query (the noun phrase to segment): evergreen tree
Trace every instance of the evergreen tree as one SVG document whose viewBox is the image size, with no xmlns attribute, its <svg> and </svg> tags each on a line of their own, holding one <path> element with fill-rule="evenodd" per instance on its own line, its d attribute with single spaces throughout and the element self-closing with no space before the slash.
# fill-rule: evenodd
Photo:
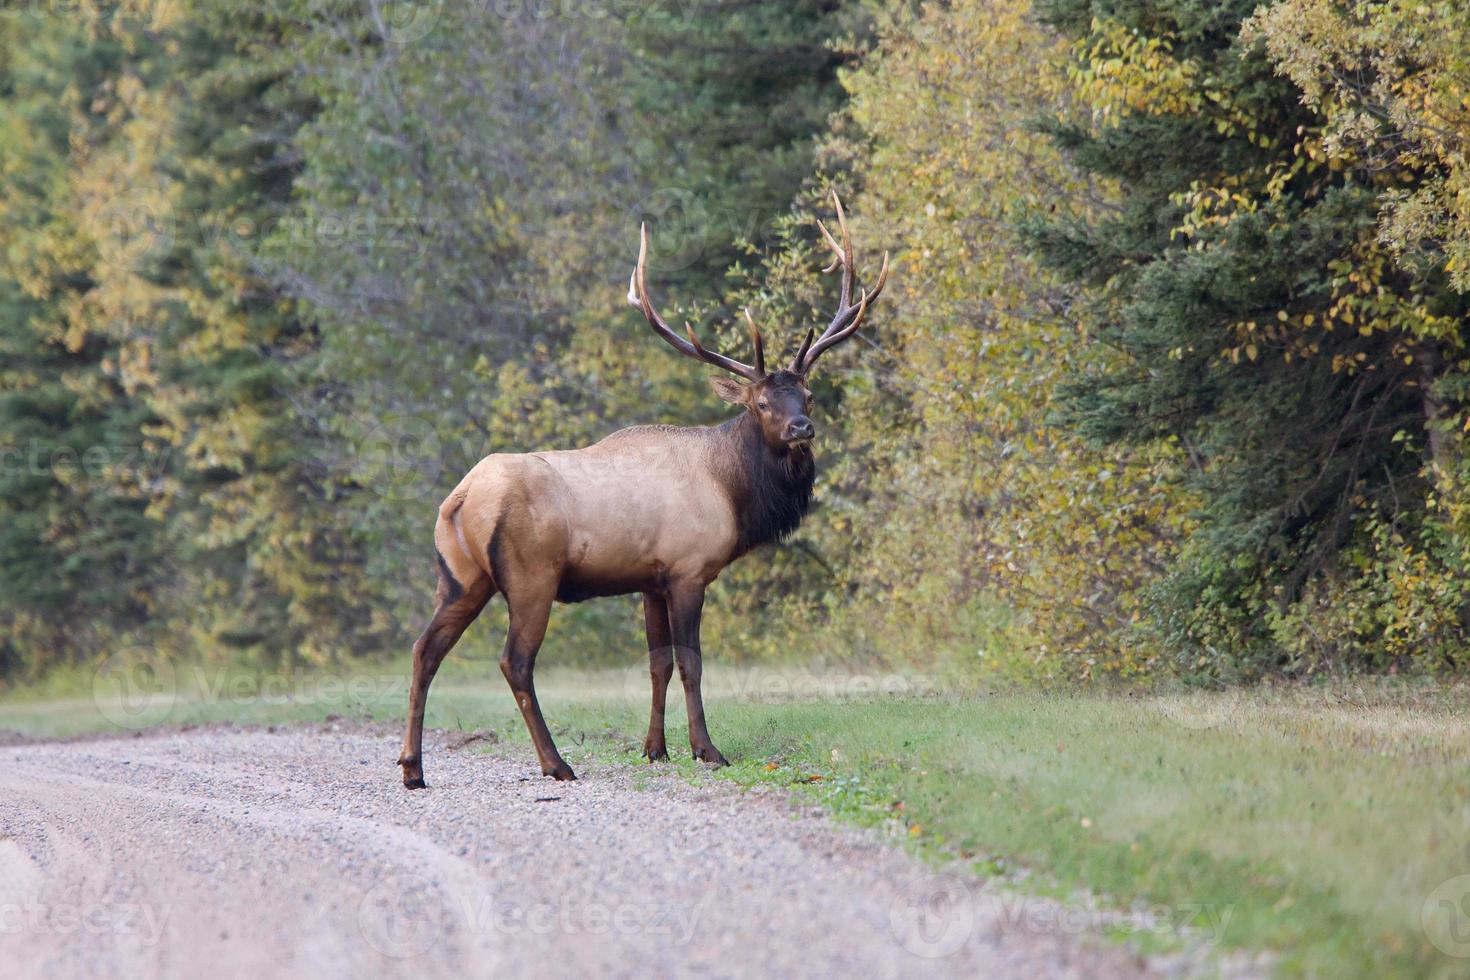
<svg viewBox="0 0 1470 980">
<path fill-rule="evenodd" d="M 389 623 L 359 601 L 357 542 L 336 520 L 306 419 L 293 410 L 316 350 L 316 337 L 254 267 L 255 241 L 288 203 L 296 162 L 289 141 L 312 104 L 289 88 L 283 31 L 292 27 L 265 14 L 243 17 L 224 4 L 164 5 L 138 0 L 55 18 L 42 11 L 4 18 L 8 95 L 0 119 L 7 138 L 0 152 L 6 183 L 0 337 L 6 356 L 0 383 L 0 444 L 7 454 L 0 492 L 7 588 L 3 600 L 9 659 L 35 670 L 71 655 L 105 652 L 107 637 L 134 633 L 141 644 L 194 654 L 248 650 L 264 659 L 329 658 L 370 645 Z"/>
<path fill-rule="evenodd" d="M 171 509 L 172 531 L 196 590 L 205 600 L 188 615 L 202 642 L 253 651 L 267 663 L 333 659 L 366 649 L 381 649 L 397 626 L 377 613 L 356 577 L 361 566 L 360 543 L 337 518 L 310 417 L 297 412 L 317 359 L 318 336 L 256 265 L 260 239 L 288 209 L 300 159 L 291 142 L 316 105 L 296 84 L 291 38 L 298 25 L 266 8 L 242 12 L 237 4 L 198 0 L 176 28 L 168 113 L 155 136 L 170 146 L 172 157 L 163 168 L 177 207 L 174 250 L 155 277 L 173 300 L 156 345 L 155 408 L 163 420 L 157 429 L 183 460 Z"/>
<path fill-rule="evenodd" d="M 1091 110 L 1090 122 L 1057 125 L 1054 136 L 1078 166 L 1122 188 L 1117 211 L 1086 223 L 1049 222 L 1033 229 L 1046 260 L 1091 288 L 1092 306 L 1084 319 L 1094 341 L 1121 352 L 1116 364 L 1071 383 L 1067 421 L 1097 443 L 1177 441 L 1193 459 L 1192 485 L 1203 497 L 1200 525 L 1155 591 L 1152 622 L 1187 673 L 1218 677 L 1315 666 L 1288 634 L 1301 632 L 1331 582 L 1350 582 L 1370 557 L 1372 534 L 1386 523 L 1404 531 L 1424 518 L 1426 419 L 1434 417 L 1431 385 L 1448 349 L 1458 349 L 1464 305 L 1439 276 L 1414 277 L 1395 265 L 1375 232 L 1383 195 L 1402 175 L 1326 154 L 1319 120 L 1239 28 L 1255 3 L 1059 2 L 1047 5 L 1047 17 L 1077 39 L 1079 89 Z M 1367 624 L 1333 638 L 1319 654 L 1364 658 L 1383 647 Z"/>
<path fill-rule="evenodd" d="M 636 127 L 634 178 L 641 197 L 633 210 L 659 227 L 665 251 L 662 271 L 694 301 L 719 292 L 727 269 L 742 256 L 737 244 L 775 245 L 780 220 L 812 171 L 817 140 L 845 99 L 838 74 L 856 61 L 855 50 L 871 37 L 871 17 L 864 4 L 850 0 L 800 0 L 781 4 L 750 0 L 658 0 L 630 19 L 629 108 Z"/>
<path fill-rule="evenodd" d="M 74 156 L 89 153 L 107 121 L 95 95 L 107 88 L 126 52 L 109 38 L 88 39 L 85 24 L 35 11 L 0 19 L 0 178 L 7 190 L 0 202 L 0 516 L 0 674 L 35 671 L 49 664 L 106 650 L 109 641 L 144 624 L 156 602 L 151 592 L 163 576 L 164 528 L 148 510 L 168 456 L 145 433 L 153 413 L 122 381 L 122 345 L 108 323 L 87 317 L 82 297 L 95 287 L 98 263 L 127 258 L 127 254 L 100 252 L 85 228 L 85 211 L 124 234 L 139 229 L 141 200 L 88 201 L 65 179 Z"/>
</svg>

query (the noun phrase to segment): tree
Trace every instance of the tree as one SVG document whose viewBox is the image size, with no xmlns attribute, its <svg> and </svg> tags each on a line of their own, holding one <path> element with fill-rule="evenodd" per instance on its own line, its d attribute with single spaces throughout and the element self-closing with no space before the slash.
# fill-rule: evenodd
<svg viewBox="0 0 1470 980">
<path fill-rule="evenodd" d="M 302 420 L 290 409 L 296 370 L 313 352 L 314 338 L 253 269 L 241 242 L 286 203 L 293 166 L 286 142 L 300 119 L 300 105 L 278 100 L 282 61 L 247 49 L 270 49 L 275 22 L 265 14 L 250 20 L 205 3 L 186 6 L 140 1 L 80 8 L 66 18 L 39 11 L 6 19 L 11 98 L 5 107 L 8 247 L 0 294 L 15 315 L 6 326 L 7 365 L 0 411 L 0 438 L 24 459 L 0 492 L 19 515 L 4 532 L 8 570 L 31 577 L 7 612 L 28 669 L 107 650 L 109 637 L 134 634 L 141 645 L 197 655 L 250 652 L 267 661 L 332 657 L 374 628 L 371 610 L 354 606 L 353 570 L 360 566 L 350 536 L 335 525 L 322 488 L 312 482 Z M 56 632 L 77 634 L 76 643 L 57 643 Z"/>
<path fill-rule="evenodd" d="M 1089 328 L 1097 341 L 1122 354 L 1107 370 L 1072 380 L 1066 422 L 1098 444 L 1148 445 L 1176 439 L 1193 460 L 1187 483 L 1201 498 L 1199 525 L 1154 589 L 1149 623 L 1188 674 L 1209 677 L 1251 676 L 1266 670 L 1306 671 L 1334 663 L 1383 664 L 1392 656 L 1441 657 L 1458 635 L 1457 615 L 1437 617 L 1416 649 L 1393 645 L 1378 610 L 1387 597 L 1369 582 L 1393 549 L 1420 535 L 1429 494 L 1421 454 L 1435 402 L 1429 384 L 1445 356 L 1458 356 L 1463 303 L 1442 281 L 1405 273 L 1377 235 L 1376 215 L 1398 176 L 1324 146 L 1323 122 L 1273 70 L 1260 45 L 1239 33 L 1253 5 L 1056 2 L 1046 16 L 1075 38 L 1075 77 L 1089 114 L 1055 126 L 1055 139 L 1079 166 L 1122 185 L 1119 210 L 1087 221 L 1049 221 L 1034 226 L 1033 241 L 1052 265 L 1090 290 Z M 1315 613 L 1350 601 L 1353 610 L 1319 630 Z"/>
<path fill-rule="evenodd" d="M 1093 451 L 1048 419 L 1063 380 L 1097 368 L 1101 353 L 1083 342 L 1071 313 L 1080 291 L 1035 263 L 1020 246 L 1017 226 L 1030 214 L 1052 210 L 1080 218 L 1112 208 L 1112 190 L 1070 167 L 1030 123 L 1068 98 L 1059 40 L 1032 20 L 1028 2 L 972 2 L 898 13 L 880 23 L 875 50 L 846 81 L 852 101 L 823 147 L 821 163 L 829 179 L 857 189 L 847 196 L 861 241 L 895 251 L 892 283 L 865 333 L 868 345 L 851 344 L 819 372 L 823 403 L 839 405 L 824 418 L 822 504 L 809 529 L 836 581 L 796 615 L 837 625 L 845 649 L 965 670 L 999 667 L 1048 676 L 1136 674 L 1152 667 L 1152 650 L 1120 639 L 1138 609 L 1137 588 L 1170 545 L 1181 516 L 1165 482 L 1179 454 L 1165 447 Z M 801 321 L 828 306 L 830 286 L 811 274 L 822 263 L 805 227 L 774 267 L 772 318 Z M 828 206 L 814 193 L 806 206 L 819 215 Z"/>
<path fill-rule="evenodd" d="M 816 139 L 845 101 L 839 71 L 855 63 L 872 27 L 868 6 L 851 0 L 798 0 L 779 4 L 750 0 L 656 0 L 629 17 L 625 116 L 636 198 L 628 205 L 657 224 L 671 254 L 664 267 L 682 293 L 701 298 L 722 289 L 727 268 L 744 257 L 740 242 L 765 247 L 778 241 L 780 218 L 790 213 L 792 200 L 812 170 Z"/>
<path fill-rule="evenodd" d="M 86 295 L 97 287 L 98 267 L 128 260 L 124 229 L 138 229 L 142 199 L 90 201 L 66 177 L 74 157 L 90 155 L 105 138 L 108 116 L 93 99 L 108 90 L 127 51 L 114 37 L 89 38 L 86 24 L 33 11 L 0 19 L 0 169 L 7 191 L 0 205 L 0 414 L 0 674 L 31 676 L 44 667 L 91 654 L 148 622 L 165 563 L 165 529 L 149 508 L 168 456 L 146 430 L 155 416 L 124 380 L 125 347 L 110 322 L 87 316 Z M 123 234 L 101 243 L 88 234 L 88 217 Z"/>
<path fill-rule="evenodd" d="M 1285 0 L 1257 11 L 1247 25 L 1247 36 L 1262 41 L 1278 71 L 1298 86 L 1302 100 L 1322 117 L 1324 149 L 1336 157 L 1355 159 L 1399 174 L 1399 186 L 1388 186 L 1382 195 L 1381 230 L 1383 241 L 1409 270 L 1424 274 L 1436 269 L 1447 273 L 1454 289 L 1470 292 L 1470 118 L 1470 25 L 1460 4 L 1447 2 L 1407 4 L 1376 2 L 1351 5 L 1330 0 Z"/>
<path fill-rule="evenodd" d="M 760 237 L 743 219 L 785 210 L 809 169 L 816 136 L 839 95 L 835 69 L 845 58 L 825 47 L 827 38 L 856 21 L 837 4 L 702 3 L 619 9 L 520 10 L 508 17 L 495 7 L 444 5 L 406 31 L 374 21 L 371 8 L 347 3 L 314 20 L 302 15 L 303 84 L 323 108 L 297 140 L 306 158 L 293 211 L 262 251 L 278 284 L 302 303 L 322 331 L 321 386 L 311 402 L 332 442 L 347 448 L 333 474 L 346 491 L 346 511 L 373 543 L 370 574 L 406 618 L 422 616 L 431 584 L 402 570 L 431 567 L 432 506 L 481 455 L 589 443 L 622 426 L 642 422 L 713 421 L 727 410 L 709 396 L 703 378 L 649 335 L 624 300 L 642 218 L 653 228 L 652 283 L 669 307 L 684 299 L 696 321 L 727 313 L 725 270 L 739 237 Z M 614 605 L 580 606 L 569 616 L 590 650 L 618 641 L 635 649 L 635 617 Z M 361 464 L 376 446 L 403 464 L 396 485 L 383 466 Z"/>
</svg>

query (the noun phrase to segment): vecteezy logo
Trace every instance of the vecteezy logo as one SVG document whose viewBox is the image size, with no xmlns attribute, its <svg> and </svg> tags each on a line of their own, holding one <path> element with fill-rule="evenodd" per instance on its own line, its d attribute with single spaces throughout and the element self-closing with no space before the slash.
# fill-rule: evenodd
<svg viewBox="0 0 1470 980">
<path fill-rule="evenodd" d="M 437 24 L 443 8 L 443 0 L 364 0 L 365 12 L 372 30 L 386 43 L 399 45 L 408 44 L 423 39 L 431 33 Z"/>
<path fill-rule="evenodd" d="M 443 467 L 442 445 L 435 427 L 426 419 L 410 415 L 386 416 L 369 423 L 366 430 L 354 444 L 351 465 L 352 476 L 356 481 L 388 500 L 403 501 L 419 499 L 433 490 Z"/>
<path fill-rule="evenodd" d="M 972 936 L 975 924 L 975 907 L 969 887 L 957 877 L 946 875 L 927 875 L 914 879 L 896 895 L 890 907 L 890 926 L 893 934 L 906 951 L 925 958 L 941 958 L 951 955 L 961 949 Z"/>
<path fill-rule="evenodd" d="M 639 225 L 647 222 L 650 234 L 649 270 L 654 273 L 676 272 L 689 267 L 702 258 L 710 241 L 712 217 L 704 204 L 693 192 L 679 188 L 664 188 L 652 192 L 629 208 L 628 215 L 631 234 L 630 240 L 636 245 Z M 618 259 L 631 259 L 619 250 Z"/>
<path fill-rule="evenodd" d="M 417 875 L 396 875 L 381 880 L 366 893 L 358 909 L 358 925 L 365 939 L 378 952 L 395 959 L 404 959 L 424 954 L 446 933 L 449 924 L 450 910 L 440 889 L 427 878 Z"/>
<path fill-rule="evenodd" d="M 136 271 L 165 257 L 173 247 L 175 234 L 174 219 L 171 206 L 161 194 L 148 194 L 142 191 L 130 191 L 112 197 L 101 203 L 92 214 L 92 225 L 94 229 L 101 263 L 120 271 Z"/>
<path fill-rule="evenodd" d="M 1434 946 L 1447 955 L 1458 958 L 1470 958 L 1470 874 L 1463 874 L 1444 881 L 1429 894 L 1421 909 L 1421 926 L 1426 936 Z"/>
<path fill-rule="evenodd" d="M 93 693 L 94 703 L 102 717 L 120 728 L 139 729 L 162 723 L 169 717 L 177 700 L 177 677 L 172 664 L 159 652 L 131 648 L 115 652 L 98 667 L 93 677 Z"/>
</svg>

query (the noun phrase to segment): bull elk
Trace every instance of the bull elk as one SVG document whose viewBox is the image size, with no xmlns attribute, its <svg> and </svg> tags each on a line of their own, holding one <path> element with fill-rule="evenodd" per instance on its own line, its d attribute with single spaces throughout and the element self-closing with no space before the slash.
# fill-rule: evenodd
<svg viewBox="0 0 1470 980">
<path fill-rule="evenodd" d="M 657 335 L 680 353 L 736 375 L 710 379 L 718 397 L 743 409 L 739 416 L 715 427 L 638 426 L 624 429 L 585 449 L 485 456 L 440 505 L 435 531 L 438 574 L 436 611 L 414 647 L 407 730 L 399 763 L 406 788 L 423 788 L 422 726 L 428 688 L 445 656 L 495 593 L 506 596 L 510 628 L 499 663 L 530 733 L 543 773 L 562 781 L 576 778 L 552 741 L 533 687 L 533 668 L 553 603 L 642 592 L 653 701 L 643 753 L 650 761 L 667 758 L 663 713 L 667 688 L 677 663 L 686 699 L 690 742 L 694 757 L 714 765 L 727 764 L 708 734 L 702 702 L 700 628 L 705 589 L 727 565 L 761 544 L 781 539 L 794 532 L 809 506 L 814 480 L 812 396 L 805 382 L 819 356 L 853 336 L 888 279 L 888 255 L 873 289 L 858 291 L 851 241 L 840 201 L 833 195 L 841 242 L 817 222 L 835 258 L 823 272 L 841 271 L 839 308 L 819 338 L 810 330 L 789 368 L 767 372 L 761 334 L 746 310 L 755 362 L 748 365 L 705 348 L 687 322 L 685 340 L 655 311 L 646 286 L 648 233 L 641 228 L 639 254 L 627 297 Z"/>
</svg>

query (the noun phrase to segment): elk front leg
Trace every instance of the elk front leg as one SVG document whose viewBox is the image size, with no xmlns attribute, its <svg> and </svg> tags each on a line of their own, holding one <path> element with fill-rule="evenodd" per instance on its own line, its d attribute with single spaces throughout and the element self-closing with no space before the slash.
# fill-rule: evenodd
<svg viewBox="0 0 1470 980">
<path fill-rule="evenodd" d="M 704 584 L 673 589 L 668 602 L 674 643 L 674 654 L 685 693 L 690 742 L 694 758 L 719 766 L 729 765 L 727 761 L 711 741 L 706 725 L 701 693 L 702 659 L 700 644 L 700 627 L 704 594 Z"/>
<path fill-rule="evenodd" d="M 642 752 L 650 762 L 668 758 L 664 726 L 667 687 L 674 671 L 674 657 L 668 607 L 666 601 L 661 596 L 645 593 L 643 598 L 645 625 L 649 657 L 652 696 L 649 726 Z"/>
<path fill-rule="evenodd" d="M 549 593 L 543 596 L 507 597 L 510 608 L 510 627 L 500 666 L 524 718 L 544 775 L 549 775 L 560 781 L 575 780 L 575 773 L 560 756 L 545 722 L 535 693 L 533 681 L 534 661 L 545 634 L 553 598 Z"/>
</svg>

